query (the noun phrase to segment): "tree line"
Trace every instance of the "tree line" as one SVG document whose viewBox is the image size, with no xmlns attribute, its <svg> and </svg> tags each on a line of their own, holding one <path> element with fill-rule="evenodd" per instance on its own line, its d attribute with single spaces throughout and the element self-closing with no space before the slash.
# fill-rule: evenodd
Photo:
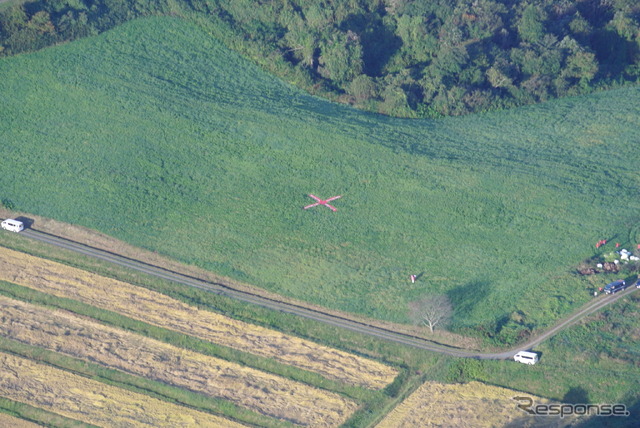
<svg viewBox="0 0 640 428">
<path fill-rule="evenodd" d="M 132 18 L 175 10 L 178 6 L 190 16 L 205 17 L 208 22 L 222 29 L 216 32 L 230 46 L 311 92 L 366 109 L 396 116 L 429 117 L 464 114 L 505 108 L 637 82 L 640 74 L 640 4 L 635 0 L 160 0 L 40 0 L 6 8 L 0 11 L 0 54 L 9 55 L 100 32 Z"/>
<path fill-rule="evenodd" d="M 164 13 L 168 8 L 168 0 L 153 1 L 149 0 L 44 0 L 30 1 L 21 2 L 11 2 L 0 9 L 0 56 L 7 56 L 40 49 L 47 46 L 101 33 L 133 18 L 159 13 Z"/>
</svg>

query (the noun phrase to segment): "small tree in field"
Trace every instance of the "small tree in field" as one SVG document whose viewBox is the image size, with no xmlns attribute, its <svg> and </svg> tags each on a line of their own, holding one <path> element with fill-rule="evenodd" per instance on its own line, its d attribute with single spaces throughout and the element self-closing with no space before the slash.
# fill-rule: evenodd
<svg viewBox="0 0 640 428">
<path fill-rule="evenodd" d="M 444 326 L 449 322 L 453 312 L 453 308 L 448 298 L 443 295 L 433 295 L 431 296 L 425 296 L 414 302 L 409 303 L 409 314 L 411 319 L 418 325 L 424 325 L 429 327 L 432 333 L 437 326 Z"/>
</svg>

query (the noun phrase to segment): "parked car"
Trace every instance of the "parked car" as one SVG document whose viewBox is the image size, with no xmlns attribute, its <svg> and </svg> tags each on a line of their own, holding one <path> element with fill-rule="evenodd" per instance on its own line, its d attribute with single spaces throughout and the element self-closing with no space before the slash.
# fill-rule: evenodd
<svg viewBox="0 0 640 428">
<path fill-rule="evenodd" d="M 538 354 L 534 352 L 525 351 L 521 351 L 514 355 L 514 360 L 521 363 L 525 364 L 532 365 L 536 364 L 538 361 Z"/>
<path fill-rule="evenodd" d="M 0 227 L 3 229 L 15 232 L 19 232 L 23 230 L 24 228 L 24 224 L 20 221 L 12 219 L 5 219 L 0 225 Z"/>
<path fill-rule="evenodd" d="M 628 284 L 623 280 L 617 280 L 610 283 L 605 286 L 604 291 L 607 294 L 614 294 L 619 291 L 621 291 L 627 288 L 627 287 L 632 284 Z"/>
</svg>

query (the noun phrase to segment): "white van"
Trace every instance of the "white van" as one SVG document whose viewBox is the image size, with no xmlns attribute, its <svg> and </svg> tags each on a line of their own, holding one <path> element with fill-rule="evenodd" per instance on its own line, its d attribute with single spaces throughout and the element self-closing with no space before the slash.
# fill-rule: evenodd
<svg viewBox="0 0 640 428">
<path fill-rule="evenodd" d="M 514 361 L 519 362 L 530 365 L 536 364 L 538 361 L 538 354 L 533 352 L 523 351 L 521 351 L 514 355 Z"/>
<path fill-rule="evenodd" d="M 2 221 L 1 225 L 2 229 L 9 230 L 7 231 L 19 232 L 23 230 L 24 228 L 24 224 L 20 221 L 12 219 L 7 219 L 3 221 Z"/>
</svg>

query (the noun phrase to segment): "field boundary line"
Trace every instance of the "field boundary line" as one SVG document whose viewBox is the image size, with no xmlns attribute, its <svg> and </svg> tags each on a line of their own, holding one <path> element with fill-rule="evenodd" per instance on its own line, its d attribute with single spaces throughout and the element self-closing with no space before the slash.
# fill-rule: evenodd
<svg viewBox="0 0 640 428">
<path fill-rule="evenodd" d="M 295 315 L 382 339 L 418 348 L 451 356 L 481 359 L 509 359 L 520 350 L 532 348 L 588 315 L 604 307 L 633 292 L 633 287 L 611 296 L 605 296 L 592 301 L 571 315 L 527 342 L 514 348 L 499 352 L 485 352 L 471 351 L 439 343 L 417 336 L 329 313 L 289 302 L 281 301 L 254 293 L 236 289 L 226 284 L 209 281 L 186 274 L 177 272 L 125 256 L 31 228 L 23 230 L 20 235 L 49 244 L 167 280 L 245 302 L 281 312 Z"/>
</svg>

